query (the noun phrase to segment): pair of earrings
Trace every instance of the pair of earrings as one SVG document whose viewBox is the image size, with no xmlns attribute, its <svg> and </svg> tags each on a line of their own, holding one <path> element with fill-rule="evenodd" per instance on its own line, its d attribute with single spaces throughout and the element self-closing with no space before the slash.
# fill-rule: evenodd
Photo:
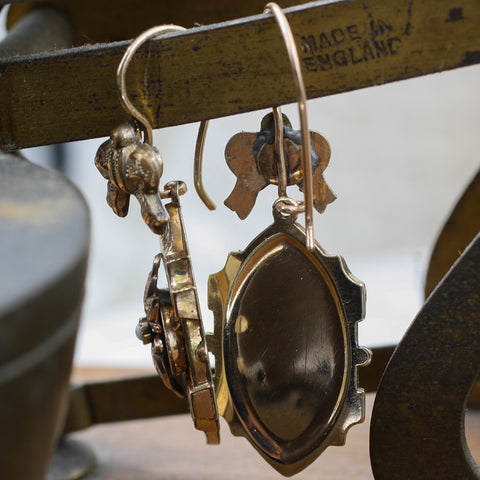
<svg viewBox="0 0 480 480">
<path fill-rule="evenodd" d="M 161 193 L 158 188 L 162 170 L 162 161 L 158 150 L 152 146 L 152 130 L 148 122 L 131 103 L 126 93 L 125 72 L 134 53 L 148 39 L 182 27 L 166 26 L 151 28 L 135 40 L 126 51 L 117 73 L 121 101 L 136 121 L 118 127 L 99 149 L 94 162 L 108 182 L 107 202 L 119 216 L 127 215 L 130 195 L 135 195 L 141 204 L 142 216 L 153 232 L 160 236 L 161 253 L 157 255 L 145 289 L 145 316 L 137 326 L 137 336 L 146 344 L 151 343 L 153 362 L 164 383 L 178 395 L 187 398 L 196 428 L 205 431 L 208 443 L 219 443 L 218 412 L 226 419 L 233 434 L 245 436 L 263 457 L 282 474 L 291 475 L 305 468 L 328 446 L 344 444 L 347 429 L 364 418 L 364 393 L 357 385 L 356 366 L 368 364 L 370 351 L 357 345 L 357 322 L 364 318 L 365 287 L 351 274 L 342 258 L 328 255 L 313 239 L 313 207 L 322 212 L 335 197 L 321 175 L 331 157 L 328 144 L 322 136 L 307 129 L 306 98 L 293 36 L 284 14 L 276 4 L 268 4 L 266 10 L 275 16 L 286 44 L 297 88 L 301 128 L 297 132 L 278 108 L 264 118 L 259 133 L 240 133 L 231 138 L 226 148 L 227 163 L 237 178 L 236 186 L 225 203 L 243 219 L 250 213 L 259 191 L 270 184 L 278 184 L 279 196 L 273 206 L 274 223 L 254 239 L 244 251 L 230 254 L 224 268 L 209 278 L 209 307 L 214 313 L 214 333 L 205 336 L 180 207 L 180 195 L 186 191 L 184 182 L 170 182 Z M 206 126 L 203 122 L 197 143 L 195 184 L 200 195 L 209 208 L 215 207 L 204 191 L 201 179 L 201 162 Z M 296 201 L 286 195 L 287 185 L 297 185 L 304 193 L 304 202 Z M 168 286 L 160 290 L 157 285 L 159 266 L 163 260 Z M 211 372 L 207 347 L 215 355 L 215 374 Z M 304 212 L 306 217 L 305 230 L 296 223 L 297 215 Z M 164 208 L 163 199 L 171 200 Z"/>
</svg>

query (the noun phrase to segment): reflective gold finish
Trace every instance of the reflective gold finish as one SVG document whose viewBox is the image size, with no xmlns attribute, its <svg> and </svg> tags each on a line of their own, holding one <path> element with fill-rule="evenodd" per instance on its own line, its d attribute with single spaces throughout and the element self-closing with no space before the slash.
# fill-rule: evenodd
<svg viewBox="0 0 480 480">
<path fill-rule="evenodd" d="M 298 161 L 296 167 L 297 173 L 287 180 L 286 164 L 283 149 L 283 124 L 281 112 L 279 107 L 274 107 L 274 132 L 275 144 L 273 148 L 272 155 L 266 154 L 267 170 L 262 172 L 260 176 L 255 175 L 255 163 L 250 161 L 250 155 L 248 138 L 245 157 L 246 162 L 241 162 L 231 169 L 238 178 L 236 187 L 245 192 L 234 191 L 224 203 L 237 213 L 241 219 L 245 218 L 253 206 L 257 193 L 269 183 L 279 183 L 279 196 L 286 196 L 286 185 L 301 183 L 300 189 L 304 192 L 304 204 L 297 203 L 296 213 L 305 213 L 306 245 L 308 250 L 314 251 L 314 233 L 313 218 L 314 196 L 319 191 L 314 192 L 313 181 L 310 135 L 308 125 L 305 87 L 297 47 L 288 20 L 280 7 L 275 3 L 271 2 L 265 6 L 264 13 L 272 13 L 279 27 L 287 52 L 293 76 L 295 86 L 301 127 L 297 144 L 303 147 L 297 151 Z M 204 189 L 201 176 L 203 149 L 208 122 L 202 122 L 198 134 L 195 156 L 195 168 L 194 175 L 197 192 L 204 203 L 211 210 L 215 208 Z M 260 165 L 263 161 L 254 154 L 257 170 L 262 170 Z M 325 205 L 314 205 L 322 213 Z M 241 198 L 243 193 L 247 193 L 247 201 Z M 230 163 L 228 149 L 226 152 L 227 162 Z M 272 164 L 274 168 L 268 171 L 268 164 Z M 247 183 L 247 188 L 241 186 L 243 182 Z M 287 142 L 287 147 L 292 146 L 292 142 Z M 240 142 L 241 150 L 243 145 L 241 137 Z M 327 203 L 333 201 L 334 195 Z M 257 156 L 262 154 L 256 151 Z"/>
<path fill-rule="evenodd" d="M 216 358 L 215 385 L 219 412 L 229 423 L 233 434 L 245 436 L 266 460 L 283 475 L 293 475 L 307 466 L 329 445 L 343 445 L 348 428 L 364 419 L 364 391 L 357 387 L 357 366 L 369 364 L 370 351 L 358 346 L 356 325 L 364 316 L 365 287 L 349 271 L 342 257 L 328 256 L 317 243 L 312 253 L 305 247 L 305 231 L 296 224 L 294 216 L 283 217 L 274 207 L 275 222 L 257 237 L 243 252 L 230 254 L 223 270 L 209 278 L 209 308 L 213 310 L 215 319 L 215 333 L 208 336 L 208 346 Z"/>
<path fill-rule="evenodd" d="M 137 335 L 145 343 L 152 343 L 152 357 L 156 368 L 166 385 L 178 395 L 187 397 L 196 429 L 205 431 L 207 442 L 212 444 L 219 443 L 219 424 L 212 378 L 205 342 L 205 338 L 198 299 L 181 212 L 179 197 L 180 186 L 178 182 L 172 182 L 166 185 L 165 190 L 170 193 L 171 202 L 166 205 L 169 221 L 166 230 L 161 236 L 161 254 L 157 255 L 145 289 L 145 307 L 146 317 L 140 320 L 137 329 Z M 158 289 L 157 285 L 159 264 L 163 259 L 169 289 Z"/>
<path fill-rule="evenodd" d="M 117 86 L 123 107 L 135 120 L 139 128 L 127 122 L 114 130 L 110 139 L 100 146 L 95 159 L 96 166 L 104 177 L 108 179 L 108 203 L 118 215 L 125 216 L 128 212 L 130 194 L 134 194 L 140 201 L 143 218 L 154 233 L 160 235 L 161 253 L 156 256 L 146 284 L 144 298 L 145 317 L 139 320 L 136 330 L 137 337 L 145 344 L 151 343 L 152 356 L 156 369 L 166 386 L 178 396 L 187 398 L 193 420 L 196 428 L 205 432 L 208 443 L 219 443 L 219 424 L 211 371 L 205 344 L 205 338 L 197 294 L 180 207 L 179 197 L 187 191 L 184 182 L 169 182 L 163 191 L 159 193 L 159 182 L 164 168 L 158 150 L 152 146 L 153 136 L 151 124 L 131 103 L 126 88 L 126 71 L 138 48 L 148 40 L 166 32 L 183 30 L 183 26 L 165 25 L 149 29 L 136 38 L 127 49 L 123 56 L 117 71 Z M 157 285 L 159 265 L 163 259 L 169 289 L 159 289 Z M 161 199 L 170 199 L 170 203 L 163 207 Z M 143 142 L 140 127 L 144 133 Z"/>
<path fill-rule="evenodd" d="M 216 210 L 216 205 L 210 198 L 206 192 L 203 183 L 203 177 L 202 173 L 203 169 L 203 155 L 206 135 L 209 124 L 209 120 L 205 120 L 200 123 L 196 144 L 194 160 L 194 183 L 196 191 L 202 201 L 209 210 Z"/>
<path fill-rule="evenodd" d="M 302 146 L 301 159 L 302 170 L 304 174 L 303 184 L 306 234 L 306 244 L 308 249 L 313 251 L 314 247 L 313 202 L 313 184 L 311 158 L 311 147 L 309 141 L 309 133 L 306 103 L 307 99 L 300 61 L 298 52 L 294 37 L 289 23 L 284 13 L 278 4 L 271 2 L 264 7 L 264 13 L 272 13 L 279 27 L 287 52 L 293 76 L 295 86 L 301 129 L 301 142 Z"/>
</svg>

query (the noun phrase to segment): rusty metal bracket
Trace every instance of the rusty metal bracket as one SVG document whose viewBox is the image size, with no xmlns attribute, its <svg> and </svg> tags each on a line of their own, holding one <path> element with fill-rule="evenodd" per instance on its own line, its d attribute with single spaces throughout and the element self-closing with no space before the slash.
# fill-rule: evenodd
<svg viewBox="0 0 480 480">
<path fill-rule="evenodd" d="M 390 361 L 378 390 L 373 411 L 370 432 L 370 453 L 373 472 L 377 480 L 442 478 L 480 479 L 480 469 L 471 456 L 466 443 L 464 427 L 464 416 L 466 401 L 480 367 L 480 233 L 465 251 L 460 258 L 427 300 L 401 342 Z"/>
<path fill-rule="evenodd" d="M 308 98 L 319 97 L 474 64 L 480 63 L 480 3 L 476 0 L 382 0 L 317 1 L 285 10 L 299 48 Z M 230 115 L 293 102 L 295 93 L 288 62 L 274 19 L 269 15 L 260 15 L 191 29 L 154 40 L 138 53 L 129 71 L 128 90 L 136 103 L 142 106 L 154 128 L 163 127 Z M 115 85 L 115 71 L 128 42 L 92 45 L 0 61 L 0 146 L 8 150 L 108 135 L 112 127 L 127 119 L 118 100 Z M 163 23 L 159 17 L 154 23 Z"/>
</svg>

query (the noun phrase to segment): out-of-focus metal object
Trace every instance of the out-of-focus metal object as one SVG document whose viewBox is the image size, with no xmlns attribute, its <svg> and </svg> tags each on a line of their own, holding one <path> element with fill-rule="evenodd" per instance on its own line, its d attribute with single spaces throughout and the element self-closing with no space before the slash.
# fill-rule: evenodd
<svg viewBox="0 0 480 480">
<path fill-rule="evenodd" d="M 17 155 L 0 152 L 0 283 L 2 287 L 0 291 L 0 475 L 3 480 L 37 480 L 45 476 L 58 435 L 61 431 L 67 407 L 68 383 L 83 294 L 89 244 L 89 217 L 86 203 L 78 191 L 62 176 L 34 165 Z"/>
<path fill-rule="evenodd" d="M 74 29 L 68 17 L 53 7 L 42 5 L 37 5 L 36 7 L 27 12 L 9 32 L 7 36 L 0 42 L 0 61 L 10 59 L 17 56 L 35 54 L 55 50 L 70 48 L 74 45 Z"/>
<path fill-rule="evenodd" d="M 178 182 L 172 182 L 164 188 L 171 192 L 171 201 L 166 207 L 169 219 L 166 231 L 161 236 L 161 255 L 157 255 L 145 289 L 145 307 L 146 317 L 140 320 L 137 329 L 137 336 L 145 343 L 152 343 L 152 357 L 156 368 L 166 386 L 179 395 L 187 398 L 196 429 L 205 431 L 208 443 L 213 444 L 219 443 L 219 423 L 212 377 L 198 299 L 179 201 L 180 190 L 186 191 L 185 185 Z M 163 260 L 169 289 L 158 289 L 157 282 L 160 260 Z"/>
<path fill-rule="evenodd" d="M 95 458 L 92 449 L 87 445 L 70 438 L 62 438 L 58 443 L 47 475 L 45 480 L 78 480 L 88 475 L 95 468 Z"/>
<path fill-rule="evenodd" d="M 215 315 L 215 333 L 208 336 L 208 346 L 215 356 L 215 385 L 219 412 L 228 422 L 233 434 L 245 436 L 267 461 L 282 474 L 291 475 L 306 467 L 329 445 L 344 445 L 347 428 L 364 419 L 364 391 L 357 386 L 357 366 L 368 364 L 371 352 L 357 345 L 357 322 L 364 318 L 364 285 L 352 275 L 341 257 L 328 255 L 317 243 L 312 253 L 305 246 L 305 233 L 295 222 L 295 216 L 285 217 L 274 209 L 275 222 L 257 237 L 243 252 L 230 254 L 223 270 L 211 276 L 209 282 L 209 306 Z"/>
<path fill-rule="evenodd" d="M 117 422 L 122 421 L 188 413 L 188 407 L 185 397 L 181 399 L 166 387 L 158 375 L 146 376 L 88 383 L 72 386 L 70 391 L 69 406 L 64 425 L 63 434 L 85 429 L 97 424 Z"/>
<path fill-rule="evenodd" d="M 370 436 L 370 454 L 373 472 L 376 480 L 415 479 L 437 478 L 442 479 L 458 478 L 467 479 L 480 479 L 480 469 L 472 457 L 466 444 L 464 418 L 466 401 L 480 367 L 480 235 L 477 236 L 427 300 L 391 358 L 378 390 L 372 416 Z"/>
<path fill-rule="evenodd" d="M 480 230 L 480 170 L 465 190 L 445 224 L 438 238 L 431 257 L 426 278 L 425 291 L 425 297 L 428 297 L 434 289 L 475 236 Z"/>
</svg>

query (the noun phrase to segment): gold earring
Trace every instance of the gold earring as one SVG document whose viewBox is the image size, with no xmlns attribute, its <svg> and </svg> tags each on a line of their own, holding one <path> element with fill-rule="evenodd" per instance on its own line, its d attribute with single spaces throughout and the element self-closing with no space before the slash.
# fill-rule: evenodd
<svg viewBox="0 0 480 480">
<path fill-rule="evenodd" d="M 230 254 L 224 268 L 209 278 L 209 307 L 214 313 L 214 333 L 207 336 L 208 346 L 215 356 L 216 364 L 214 377 L 218 410 L 227 421 L 233 434 L 246 437 L 267 462 L 285 476 L 297 473 L 313 461 L 330 445 L 344 445 L 347 429 L 364 419 L 364 391 L 357 386 L 357 367 L 370 362 L 370 351 L 358 345 L 357 323 L 365 317 L 365 286 L 352 275 L 342 257 L 328 255 L 313 239 L 312 206 L 322 211 L 335 198 L 321 175 L 331 155 L 328 145 L 321 135 L 308 131 L 306 116 L 306 98 L 295 46 L 288 22 L 278 5 L 269 3 L 265 9 L 275 16 L 285 41 L 296 80 L 301 123 L 300 132 L 294 130 L 278 108 L 264 118 L 260 132 L 253 134 L 243 133 L 233 137 L 226 147 L 226 161 L 237 176 L 237 185 L 225 203 L 242 217 L 249 214 L 259 190 L 269 184 L 278 184 L 279 196 L 273 206 L 274 223 L 257 236 L 243 251 Z M 304 192 L 304 202 L 286 196 L 287 185 L 299 185 Z M 296 223 L 297 213 L 306 212 L 306 230 Z"/>
<path fill-rule="evenodd" d="M 107 201 L 117 215 L 126 216 L 130 195 L 135 195 L 141 204 L 143 218 L 154 233 L 160 236 L 161 253 L 156 256 L 145 288 L 144 303 L 146 316 L 139 321 L 136 331 L 138 338 L 145 344 L 151 343 L 151 352 L 155 367 L 167 387 L 179 396 L 187 398 L 195 427 L 205 432 L 208 443 L 219 443 L 219 426 L 212 377 L 198 299 L 180 205 L 180 196 L 186 192 L 186 185 L 182 182 L 168 182 L 160 193 L 159 184 L 163 169 L 163 162 L 157 149 L 152 145 L 153 139 L 152 127 L 146 118 L 133 105 L 128 96 L 126 88 L 126 72 L 131 60 L 139 47 L 148 40 L 161 34 L 185 29 L 174 25 L 164 25 L 147 30 L 134 40 L 124 54 L 117 71 L 117 84 L 122 105 L 134 120 L 114 129 L 110 138 L 98 150 L 95 162 L 102 175 L 108 180 Z M 163 260 L 168 287 L 160 290 L 157 286 L 159 266 Z M 169 199 L 170 203 L 164 207 L 161 199 Z"/>
</svg>

